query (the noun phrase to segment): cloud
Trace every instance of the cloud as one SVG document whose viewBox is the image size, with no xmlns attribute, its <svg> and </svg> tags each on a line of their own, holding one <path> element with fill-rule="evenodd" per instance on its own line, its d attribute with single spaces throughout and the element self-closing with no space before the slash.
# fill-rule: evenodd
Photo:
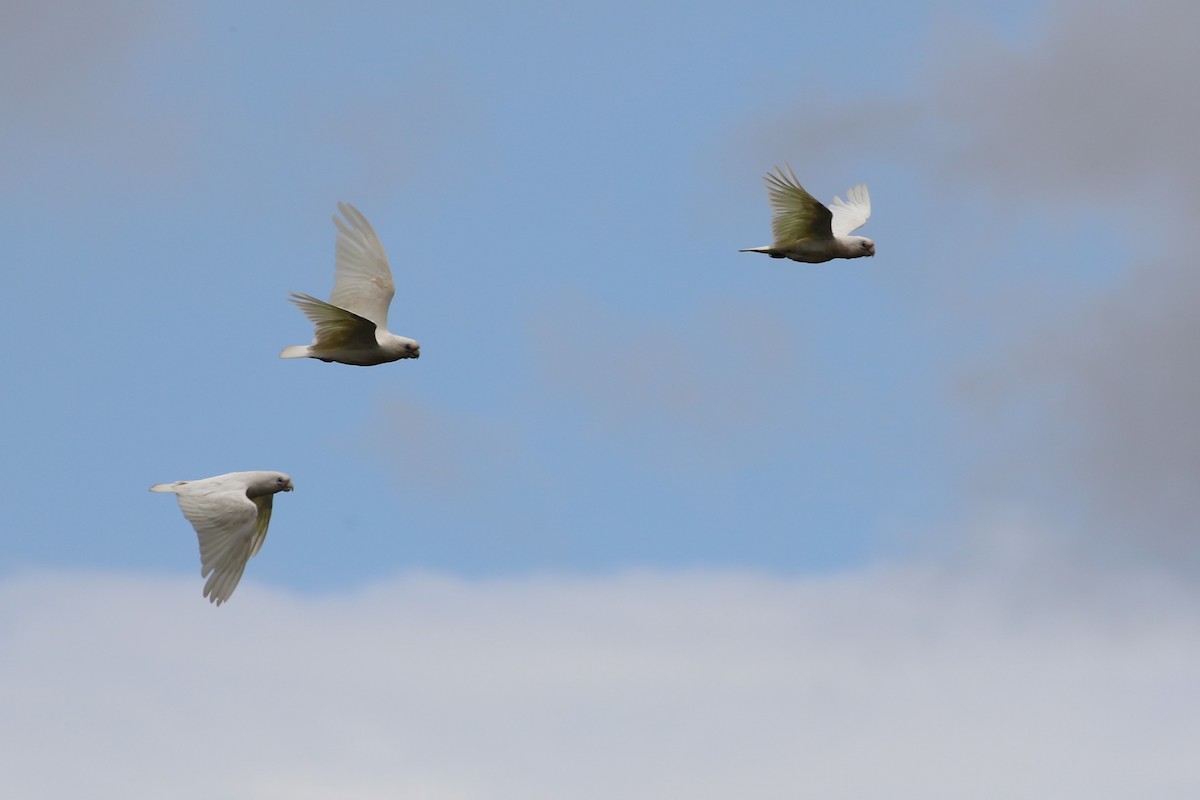
<svg viewBox="0 0 1200 800">
<path fill-rule="evenodd" d="M 297 127 L 312 127 L 319 146 L 338 167 L 336 191 L 351 191 L 358 198 L 393 198 L 397 185 L 408 186 L 412 204 L 448 204 L 456 198 L 455 192 L 487 169 L 450 156 L 464 150 L 478 150 L 488 139 L 494 120 L 487 98 L 474 91 L 463 65 L 440 54 L 423 58 L 421 62 L 398 74 L 381 64 L 376 75 L 360 76 L 351 91 L 341 83 L 332 85 L 295 110 Z M 321 108 L 319 114 L 311 111 L 313 104 Z"/>
<path fill-rule="evenodd" d="M 879 96 L 859 99 L 854 103 L 821 95 L 807 95 L 781 113 L 758 118 L 740 131 L 728 148 L 754 155 L 742 157 L 737 164 L 740 174 L 765 169 L 763 155 L 771 154 L 766 166 L 789 161 L 805 181 L 834 181 L 827 194 L 845 194 L 841 182 L 853 183 L 863 179 L 858 173 L 864 158 L 873 162 L 883 157 L 902 157 L 917 140 L 914 132 L 921 124 L 927 110 L 910 96 L 899 98 Z M 829 163 L 834 155 L 841 156 L 831 172 Z M 887 136 L 880 136 L 881 127 L 887 130 Z"/>
<path fill-rule="evenodd" d="M 20 181 L 22 191 L 40 194 L 50 192 L 62 201 L 73 202 L 91 171 L 120 174 L 122 184 L 134 178 L 162 184 L 178 176 L 184 162 L 185 127 L 179 115 L 162 109 L 152 95 L 153 77 L 139 70 L 138 55 L 173 31 L 174 15 L 157 4 L 134 0 L 106 3 L 70 1 L 53 3 L 21 2 L 5 3 L 5 23 L 0 34 L 0 99 L 6 107 L 6 124 L 0 135 L 0 153 L 8 154 L 4 186 Z M 103 183 L 111 195 L 111 177 Z"/>
<path fill-rule="evenodd" d="M 1156 257 L 1130 273 L 1109 291 L 1040 323 L 1026 340 L 1012 345 L 1001 359 L 985 368 L 976 368 L 964 383 L 965 397 L 978 418 L 986 415 L 1006 433 L 993 452 L 998 461 L 987 477 L 1013 496 L 1042 507 L 1062 522 L 1073 521 L 1083 536 L 1084 548 L 1100 559 L 1146 557 L 1177 568 L 1192 569 L 1200 558 L 1200 501 L 1194 488 L 1200 484 L 1200 432 L 1195 423 L 1196 408 L 1200 407 L 1200 373 L 1193 358 L 1200 331 L 1193 300 L 1200 291 L 1200 278 L 1193 264 Z"/>
<path fill-rule="evenodd" d="M 1114 243 L 1109 253 L 1095 253 L 1090 242 L 1053 236 L 1043 245 L 1013 253 L 1043 275 L 1032 280 L 1023 265 L 1006 281 L 1029 299 L 994 290 L 991 306 L 979 308 L 978 324 L 1002 324 L 1004 337 L 989 359 L 974 358 L 961 372 L 976 443 L 988 441 L 975 482 L 976 494 L 985 505 L 1024 507 L 1072 536 L 1077 557 L 1087 560 L 1147 559 L 1162 566 L 1191 569 L 1200 557 L 1200 503 L 1193 488 L 1200 479 L 1200 438 L 1192 421 L 1200 396 L 1200 376 L 1191 353 L 1200 328 L 1188 300 L 1200 291 L 1194 254 L 1186 238 L 1159 232 L 1185 228 L 1200 209 L 1195 142 L 1200 135 L 1200 104 L 1187 88 L 1188 76 L 1200 69 L 1200 54 L 1186 43 L 1200 17 L 1200 7 L 1164 0 L 1141 4 L 1071 2 L 1054 3 L 1032 45 L 1007 45 L 985 31 L 968 32 L 961 22 L 945 23 L 937 38 L 971 43 L 971 51 L 945 51 L 930 70 L 937 77 L 929 106 L 951 132 L 955 145 L 939 163 L 941 172 L 993 202 L 1019 203 L 1026 217 L 1048 213 L 1047 226 L 1060 233 L 1068 220 L 1086 218 Z M 1114 271 L 1096 260 L 1115 261 Z"/>
<path fill-rule="evenodd" d="M 1005 38 L 995 27 L 960 16 L 942 16 L 927 36 L 928 62 L 915 93 L 873 100 L 870 125 L 860 105 L 846 106 L 806 97 L 788 115 L 765 126 L 818 162 L 827 156 L 880 158 L 914 172 L 916 190 L 907 208 L 878 208 L 874 235 L 913 284 L 926 279 L 930 313 L 947 335 L 972 344 L 944 372 L 967 414 L 959 439 L 966 469 L 966 519 L 1018 513 L 1044 522 L 1062 551 L 1053 558 L 1104 564 L 1129 559 L 1192 571 L 1200 558 L 1200 439 L 1192 419 L 1200 401 L 1200 374 L 1192 354 L 1200 326 L 1189 302 L 1200 290 L 1196 260 L 1186 231 L 1200 211 L 1199 103 L 1189 86 L 1200 67 L 1200 51 L 1190 45 L 1191 32 L 1200 22 L 1200 6 L 1167 0 L 1139 4 L 1062 0 L 1046 4 L 1023 37 Z M 931 224 L 947 227 L 970 245 L 918 261 L 908 232 L 928 233 Z M 955 192 L 934 217 L 930 199 L 949 186 Z M 761 133 L 757 150 L 780 152 L 773 133 Z M 981 536 L 998 535 L 992 527 L 980 526 Z M 889 184 L 871 184 L 882 198 Z"/>
<path fill-rule="evenodd" d="M 632 573 L 593 579 L 550 577 L 472 582 L 432 575 L 406 575 L 351 594 L 304 598 L 245 583 L 235 602 L 217 611 L 199 598 L 194 581 L 79 573 L 25 575 L 0 582 L 0 698 L 0 746 L 6 754 L 6 786 L 13 795 L 45 799 L 118 794 L 123 798 L 427 798 L 796 797 L 962 798 L 1179 796 L 1200 789 L 1200 771 L 1188 747 L 1198 734 L 1194 682 L 1200 653 L 1193 631 L 1197 599 L 1164 582 L 1095 582 L 1090 592 L 1050 590 L 1030 595 L 1016 573 L 890 566 L 828 578 L 787 580 L 735 573 Z"/>
<path fill-rule="evenodd" d="M 535 363 L 540 380 L 562 407 L 572 408 L 591 435 L 619 444 L 634 458 L 645 458 L 658 466 L 723 470 L 779 452 L 788 436 L 804 434 L 805 397 L 811 359 L 790 328 L 765 309 L 729 303 L 712 304 L 680 314 L 640 315 L 608 308 L 582 296 L 563 295 L 537 315 L 531 325 Z"/>
<path fill-rule="evenodd" d="M 946 165 L 948 175 L 961 180 L 964 173 L 984 179 L 980 186 L 1024 200 L 1059 206 L 1069 213 L 1075 203 L 1126 214 L 1131 192 L 1163 180 L 1187 179 L 1195 189 L 1196 140 L 1200 137 L 1200 104 L 1195 101 L 1191 78 L 1200 67 L 1200 53 L 1191 45 L 1192 33 L 1200 21 L 1200 7 L 1180 0 L 1153 0 L 1143 3 L 1064 1 L 1051 4 L 1040 37 L 1030 46 L 1008 45 L 986 30 L 948 19 L 934 35 L 934 41 L 955 43 L 931 61 L 932 104 L 943 124 L 961 133 L 959 153 Z"/>
<path fill-rule="evenodd" d="M 458 497 L 467 494 L 477 497 L 490 491 L 502 491 L 513 488 L 505 485 L 503 466 L 528 454 L 528 447 L 517 425 L 481 412 L 451 409 L 445 404 L 431 403 L 412 395 L 393 393 L 377 401 L 374 413 L 352 444 L 355 449 L 382 463 L 398 477 L 404 485 L 417 493 L 431 492 Z"/>
<path fill-rule="evenodd" d="M 52 115 L 51 108 L 61 97 L 101 83 L 104 76 L 125 72 L 129 67 L 130 46 L 145 41 L 161 21 L 158 7 L 152 3 L 138 1 L 96 4 L 80 0 L 68 0 L 51 5 L 38 2 L 9 2 L 5 4 L 6 23 L 0 31 L 0 96 L 6 100 L 10 112 L 39 110 Z M 57 105 L 57 112 L 69 112 L 73 106 Z M 64 24 L 64 19 L 70 19 L 73 24 Z"/>
<path fill-rule="evenodd" d="M 1009 37 L 967 11 L 937 18 L 924 43 L 926 69 L 912 76 L 915 91 L 840 102 L 811 91 L 782 114 L 754 121 L 741 134 L 758 165 L 764 153 L 793 153 L 814 165 L 803 174 L 820 173 L 822 163 L 835 154 L 839 160 L 883 159 L 913 167 L 959 192 L 1051 209 L 1058 224 L 1082 212 L 1101 210 L 1120 215 L 1125 225 L 1140 217 L 1132 202 L 1150 203 L 1141 219 L 1162 223 L 1154 192 L 1164 184 L 1189 187 L 1190 201 L 1200 200 L 1195 142 L 1200 136 L 1200 107 L 1191 88 L 1191 78 L 1200 68 L 1200 54 L 1191 44 L 1192 32 L 1200 22 L 1200 7 L 1180 0 L 1152 0 L 1142 3 L 1083 0 L 1059 0 L 1046 3 L 1021 37 Z"/>
</svg>

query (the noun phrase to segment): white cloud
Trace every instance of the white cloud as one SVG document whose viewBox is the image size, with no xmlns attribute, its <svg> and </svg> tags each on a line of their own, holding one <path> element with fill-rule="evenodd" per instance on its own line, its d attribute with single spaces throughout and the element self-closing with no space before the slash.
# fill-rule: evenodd
<svg viewBox="0 0 1200 800">
<path fill-rule="evenodd" d="M 406 576 L 352 594 L 303 599 L 246 583 L 235 602 L 217 610 L 201 600 L 194 581 L 79 574 L 32 574 L 0 583 L 0 749 L 6 761 L 6 791 L 23 798 L 309 798 L 727 798 L 1070 798 L 1181 797 L 1200 791 L 1200 769 L 1192 753 L 1200 727 L 1194 676 L 1200 665 L 1200 643 L 1192 633 L 1196 601 L 1160 583 L 1096 583 L 1091 594 L 1027 588 L 1014 572 L 890 567 L 832 578 L 787 580 L 729 573 L 634 573 L 596 579 L 540 578 L 470 582 L 434 576 Z"/>
</svg>

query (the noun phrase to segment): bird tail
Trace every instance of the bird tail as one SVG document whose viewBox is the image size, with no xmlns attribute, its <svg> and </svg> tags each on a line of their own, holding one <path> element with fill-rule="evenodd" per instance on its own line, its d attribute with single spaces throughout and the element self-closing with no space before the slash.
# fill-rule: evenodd
<svg viewBox="0 0 1200 800">
<path fill-rule="evenodd" d="M 284 348 L 280 355 L 281 359 L 303 358 L 309 356 L 310 347 L 305 345 L 296 345 Z"/>
<path fill-rule="evenodd" d="M 177 493 L 178 488 L 187 483 L 186 481 L 178 481 L 171 483 L 161 483 L 150 486 L 149 491 L 153 492 L 172 493 Z"/>
<path fill-rule="evenodd" d="M 739 252 L 751 252 L 768 253 L 772 250 L 772 246 L 763 246 L 754 248 L 740 249 Z"/>
</svg>

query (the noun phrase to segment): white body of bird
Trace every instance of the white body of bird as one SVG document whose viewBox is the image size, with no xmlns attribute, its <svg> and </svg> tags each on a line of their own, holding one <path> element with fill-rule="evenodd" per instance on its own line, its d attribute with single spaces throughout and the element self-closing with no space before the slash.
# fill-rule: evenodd
<svg viewBox="0 0 1200 800">
<path fill-rule="evenodd" d="M 408 358 L 419 358 L 420 346 L 415 340 L 394 334 L 387 330 L 388 309 L 395 293 L 395 285 L 385 251 L 372 226 L 358 210 L 345 202 L 337 205 L 345 220 L 333 217 L 338 230 L 335 254 L 335 282 L 329 303 L 303 293 L 292 293 L 292 300 L 315 326 L 313 344 L 285 347 L 280 358 L 310 358 L 359 366 L 371 366 Z"/>
<path fill-rule="evenodd" d="M 774 214 L 772 225 L 774 244 L 767 246 L 744 249 L 740 252 L 761 252 L 775 258 L 786 258 L 803 263 L 820 263 L 839 258 L 846 259 L 876 255 L 874 242 L 866 237 L 849 235 L 864 224 L 871 214 L 870 198 L 866 185 L 860 184 L 849 190 L 845 201 L 836 196 L 829 206 L 823 205 L 802 187 L 789 166 L 786 173 L 778 168 L 766 177 L 769 198 Z"/>
<path fill-rule="evenodd" d="M 203 595 L 218 606 L 229 599 L 238 584 L 249 559 L 258 553 L 265 539 L 272 511 L 273 497 L 277 492 L 293 490 L 292 479 L 284 473 L 268 471 L 250 471 L 229 473 L 204 479 L 156 484 L 149 491 L 175 494 L 183 513 L 197 532 L 201 559 L 201 576 L 207 578 Z"/>
</svg>

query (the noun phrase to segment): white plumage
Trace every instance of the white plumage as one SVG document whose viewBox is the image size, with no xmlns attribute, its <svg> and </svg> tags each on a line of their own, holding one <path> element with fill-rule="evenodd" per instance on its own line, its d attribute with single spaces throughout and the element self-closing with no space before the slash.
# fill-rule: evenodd
<svg viewBox="0 0 1200 800">
<path fill-rule="evenodd" d="M 420 346 L 415 340 L 393 334 L 387 330 L 388 309 L 395 293 L 395 285 L 385 251 L 372 226 L 358 210 L 346 203 L 338 203 L 338 209 L 346 218 L 333 217 L 338 230 L 335 255 L 335 284 L 329 303 L 303 293 L 292 293 L 292 300 L 315 326 L 313 344 L 288 346 L 280 354 L 280 358 L 309 358 L 360 366 L 371 366 L 407 358 L 419 358 Z"/>
<path fill-rule="evenodd" d="M 151 492 L 176 493 L 182 511 L 197 532 L 201 559 L 201 576 L 207 578 L 204 588 L 204 596 L 217 605 L 227 601 L 237 586 L 249 559 L 258 553 L 265 539 L 272 511 L 273 496 L 280 491 L 293 491 L 291 477 L 283 473 L 267 471 L 229 473 L 204 479 L 157 484 L 149 488 Z"/>
<path fill-rule="evenodd" d="M 847 191 L 847 200 L 843 201 L 840 197 L 835 195 L 829 207 L 832 215 L 831 224 L 831 232 L 834 237 L 845 237 L 855 230 L 863 226 L 870 216 L 871 210 L 869 193 L 865 184 L 858 184 Z"/>
<path fill-rule="evenodd" d="M 787 258 L 804 263 L 819 263 L 838 258 L 854 258 L 875 255 L 874 242 L 866 237 L 849 235 L 868 221 L 871 211 L 870 198 L 866 185 L 860 184 L 848 190 L 846 201 L 836 196 L 828 207 L 822 204 L 802 187 L 789 166 L 785 165 L 787 172 L 779 168 L 766 176 L 769 200 L 774 214 L 772 225 L 774 241 L 772 245 L 745 249 L 740 252 L 761 252 L 776 258 Z"/>
</svg>

